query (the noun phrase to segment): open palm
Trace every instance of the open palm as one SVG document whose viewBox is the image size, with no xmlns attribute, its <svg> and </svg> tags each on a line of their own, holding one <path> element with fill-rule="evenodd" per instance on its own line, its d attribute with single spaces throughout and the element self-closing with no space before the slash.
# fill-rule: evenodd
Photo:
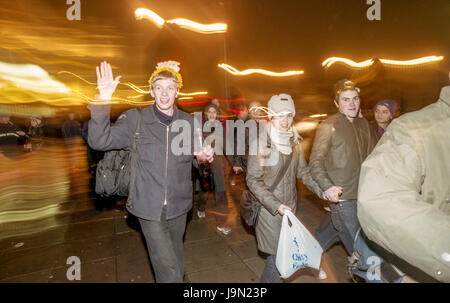
<svg viewBox="0 0 450 303">
<path fill-rule="evenodd" d="M 114 80 L 111 65 L 105 61 L 100 63 L 100 67 L 96 66 L 97 80 L 97 86 L 99 90 L 99 97 L 103 100 L 110 100 L 119 82 L 121 76 L 117 76 Z"/>
</svg>

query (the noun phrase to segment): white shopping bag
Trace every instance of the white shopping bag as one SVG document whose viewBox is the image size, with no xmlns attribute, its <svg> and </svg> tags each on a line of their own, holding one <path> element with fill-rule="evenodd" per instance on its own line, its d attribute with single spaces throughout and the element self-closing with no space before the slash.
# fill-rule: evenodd
<svg viewBox="0 0 450 303">
<path fill-rule="evenodd" d="M 281 278 L 285 279 L 289 277 L 299 269 L 303 267 L 309 267 L 319 269 L 323 250 L 319 243 L 314 237 L 295 216 L 291 211 L 285 211 L 285 215 L 283 217 L 276 257 L 276 266 L 281 275 Z M 291 225 L 288 224 L 290 220 Z"/>
</svg>

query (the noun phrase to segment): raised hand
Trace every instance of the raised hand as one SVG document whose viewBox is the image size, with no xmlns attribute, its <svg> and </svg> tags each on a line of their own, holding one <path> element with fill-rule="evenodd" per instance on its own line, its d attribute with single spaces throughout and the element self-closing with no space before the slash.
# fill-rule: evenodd
<svg viewBox="0 0 450 303">
<path fill-rule="evenodd" d="M 111 65 L 105 61 L 101 62 L 100 67 L 96 66 L 97 80 L 97 87 L 99 91 L 99 98 L 102 100 L 111 100 L 113 94 L 120 80 L 121 76 L 117 76 L 114 80 Z"/>
</svg>

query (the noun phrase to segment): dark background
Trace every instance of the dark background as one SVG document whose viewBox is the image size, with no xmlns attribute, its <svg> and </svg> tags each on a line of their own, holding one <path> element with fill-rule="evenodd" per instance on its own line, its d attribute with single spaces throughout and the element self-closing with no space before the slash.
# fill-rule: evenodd
<svg viewBox="0 0 450 303">
<path fill-rule="evenodd" d="M 363 109 L 370 115 L 370 110 L 376 102 L 383 98 L 395 98 L 401 105 L 400 112 L 415 110 L 436 101 L 441 87 L 448 82 L 450 43 L 450 0 L 421 1 L 417 0 L 381 0 L 381 21 L 370 21 L 365 17 L 368 6 L 365 0 L 321 0 L 315 1 L 221 0 L 81 0 L 81 21 L 69 21 L 65 18 L 68 7 L 65 0 L 18 0 L 14 1 L 1 1 L 0 12 L 1 28 L 0 61 L 11 63 L 30 63 L 40 65 L 53 77 L 73 88 L 78 88 L 91 97 L 95 92 L 95 86 L 86 84 L 71 76 L 56 73 L 64 69 L 73 72 L 95 83 L 95 65 L 105 59 L 115 66 L 114 72 L 123 76 L 121 81 L 145 85 L 157 62 L 169 59 L 180 60 L 184 82 L 183 92 L 208 91 L 208 95 L 224 99 L 246 98 L 247 103 L 257 100 L 265 104 L 273 94 L 288 93 L 294 97 L 299 118 L 316 113 L 331 113 L 336 110 L 332 102 L 332 86 L 338 80 L 345 77 L 355 79 L 362 90 Z M 182 17 L 202 23 L 224 22 L 228 24 L 228 33 L 205 35 L 182 29 L 175 25 L 166 25 L 161 29 L 146 20 L 135 20 L 134 10 L 139 7 L 150 8 L 166 20 Z M 381 64 L 360 70 L 353 69 L 343 64 L 336 64 L 325 70 L 321 64 L 326 58 L 334 56 L 348 58 L 358 62 L 371 58 L 407 60 L 431 55 L 441 55 L 445 57 L 443 61 L 418 67 L 388 67 Z M 242 77 L 228 74 L 216 65 L 225 61 L 241 71 L 250 68 L 262 68 L 278 72 L 289 70 L 305 70 L 305 75 L 279 78 L 256 75 Z M 201 110 L 202 105 L 180 106 L 187 111 Z M 117 94 L 130 95 L 137 94 L 125 87 Z M 222 103 L 224 110 L 235 103 Z M 121 110 L 128 105 L 114 107 Z M 144 100 L 152 100 L 149 95 Z"/>
</svg>

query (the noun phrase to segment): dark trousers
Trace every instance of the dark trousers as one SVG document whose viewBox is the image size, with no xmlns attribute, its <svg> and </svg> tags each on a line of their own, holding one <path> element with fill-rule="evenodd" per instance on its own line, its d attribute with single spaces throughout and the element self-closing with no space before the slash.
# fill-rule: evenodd
<svg viewBox="0 0 450 303">
<path fill-rule="evenodd" d="M 228 214 L 228 207 L 225 192 L 215 192 L 216 205 L 215 209 L 215 213 L 217 226 L 223 227 L 226 223 Z M 198 210 L 203 211 L 205 211 L 205 208 L 208 197 L 208 192 L 201 191 L 198 196 L 198 201 L 197 199 Z"/>
<path fill-rule="evenodd" d="M 276 267 L 276 255 L 268 255 L 266 259 L 266 264 L 262 275 L 260 279 L 261 284 L 262 283 L 283 283 L 283 281 L 280 276 L 280 274 L 277 268 Z"/>
<path fill-rule="evenodd" d="M 152 221 L 139 218 L 140 225 L 145 238 L 150 259 L 155 275 L 155 281 L 158 283 L 175 282 L 182 283 L 184 274 L 183 238 L 186 226 L 187 213 L 176 218 L 168 220 L 166 218 L 166 207 L 164 207 L 160 221 Z"/>
</svg>

